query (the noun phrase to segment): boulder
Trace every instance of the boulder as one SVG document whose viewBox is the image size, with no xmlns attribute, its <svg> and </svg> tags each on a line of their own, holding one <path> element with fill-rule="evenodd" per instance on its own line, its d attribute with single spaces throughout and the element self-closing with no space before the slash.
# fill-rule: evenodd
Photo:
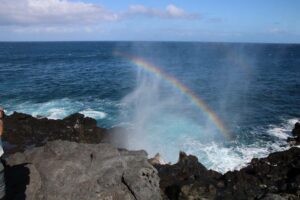
<svg viewBox="0 0 300 200">
<path fill-rule="evenodd" d="M 19 152 L 32 147 L 44 145 L 48 141 L 57 140 L 59 139 L 84 143 L 99 143 L 105 137 L 106 133 L 106 129 L 101 128 L 97 127 L 97 123 L 95 119 L 90 118 L 78 113 L 71 115 L 61 120 L 55 120 L 44 118 L 36 118 L 26 114 L 16 112 L 11 115 L 4 118 L 4 125 L 5 123 L 3 139 L 5 151 L 7 155 L 15 152 Z"/>
<path fill-rule="evenodd" d="M 24 152 L 11 155 L 6 159 L 6 168 L 8 199 L 19 199 L 42 200 L 80 200 L 84 199 L 95 200 L 148 200 L 155 200 L 160 199 L 159 178 L 157 174 L 157 170 L 147 162 L 147 155 L 145 151 L 135 151 L 119 150 L 108 144 L 81 144 L 73 142 L 63 141 L 57 141 L 49 142 L 44 146 L 31 149 Z"/>
</svg>

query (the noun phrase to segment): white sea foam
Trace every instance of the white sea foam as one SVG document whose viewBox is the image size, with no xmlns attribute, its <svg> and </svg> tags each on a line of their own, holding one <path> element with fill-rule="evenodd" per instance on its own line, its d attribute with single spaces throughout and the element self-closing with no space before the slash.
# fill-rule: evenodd
<svg viewBox="0 0 300 200">
<path fill-rule="evenodd" d="M 122 101 L 124 104 L 133 109 L 133 113 L 132 120 L 133 128 L 130 134 L 128 141 L 122 140 L 126 148 L 133 149 L 144 149 L 149 153 L 150 157 L 159 152 L 164 160 L 173 163 L 177 161 L 179 151 L 183 151 L 189 154 L 197 156 L 200 162 L 210 169 L 216 170 L 223 173 L 230 170 L 239 169 L 249 163 L 254 158 L 267 157 L 270 153 L 287 149 L 288 147 L 286 140 L 292 129 L 293 124 L 298 119 L 290 119 L 278 125 L 270 125 L 270 127 L 252 127 L 256 130 L 249 132 L 241 133 L 240 137 L 234 142 L 224 141 L 218 131 L 214 129 L 215 126 L 211 123 L 206 123 L 206 118 L 202 116 L 197 116 L 197 118 L 191 118 L 186 115 L 180 115 L 184 109 L 181 105 L 185 105 L 183 99 L 174 95 L 171 100 L 167 97 L 161 96 L 161 89 L 159 86 L 159 81 L 148 79 L 147 74 L 138 74 L 138 87 Z"/>
<path fill-rule="evenodd" d="M 282 151 L 288 148 L 287 146 L 283 146 L 279 143 L 272 143 L 258 144 L 246 145 L 240 144 L 236 146 L 228 147 L 218 144 L 214 142 L 203 144 L 197 141 L 187 139 L 183 146 L 183 150 L 187 152 L 188 154 L 192 154 L 197 156 L 200 162 L 210 169 L 212 169 L 224 173 L 228 171 L 237 170 L 245 166 L 254 158 L 260 158 L 268 156 L 272 152 L 278 151 Z"/>
<path fill-rule="evenodd" d="M 267 130 L 257 129 L 258 134 L 268 134 L 274 137 L 275 141 L 257 141 L 256 143 L 244 144 L 241 142 L 234 144 L 225 145 L 212 140 L 205 143 L 201 137 L 201 130 L 202 126 L 195 124 L 191 121 L 187 120 L 183 117 L 173 118 L 167 115 L 154 115 L 154 119 L 158 119 L 153 124 L 157 126 L 149 127 L 141 126 L 142 129 L 148 128 L 149 132 L 142 137 L 144 138 L 132 137 L 129 140 L 136 145 L 128 148 L 145 149 L 153 157 L 157 152 L 161 153 L 163 159 L 167 161 L 176 162 L 178 158 L 178 152 L 181 150 L 189 154 L 196 155 L 201 163 L 203 163 L 207 168 L 216 170 L 223 173 L 229 170 L 239 169 L 251 161 L 252 158 L 257 158 L 266 157 L 270 152 L 281 151 L 287 149 L 286 139 L 291 133 L 293 126 L 299 119 L 290 119 L 278 125 L 271 125 Z M 31 114 L 35 116 L 39 115 L 54 119 L 61 119 L 75 112 L 80 112 L 86 116 L 98 119 L 108 118 L 110 116 L 103 111 L 105 106 L 112 106 L 113 102 L 107 102 L 100 100 L 95 101 L 93 106 L 100 109 L 85 109 L 86 102 L 79 102 L 66 98 L 42 103 L 35 103 L 27 102 L 19 105 L 11 110 Z M 140 141 L 145 140 L 150 144 Z"/>
<path fill-rule="evenodd" d="M 300 119 L 294 118 L 292 119 L 290 119 L 283 123 L 278 126 L 272 125 L 270 127 L 267 131 L 267 133 L 280 139 L 286 140 L 290 135 L 291 137 L 291 131 L 294 125 Z"/>
<path fill-rule="evenodd" d="M 86 116 L 86 117 L 90 117 L 96 119 L 96 120 L 99 119 L 104 119 L 107 115 L 105 112 L 97 111 L 91 109 L 87 109 L 80 112 L 80 113 Z"/>
<path fill-rule="evenodd" d="M 272 135 L 281 139 L 286 139 L 290 136 L 289 135 L 288 133 L 291 131 L 289 130 L 288 130 L 283 127 L 273 127 L 275 128 L 270 128 L 267 132 L 271 135 Z"/>
<path fill-rule="evenodd" d="M 41 103 L 25 102 L 14 107 L 12 107 L 10 113 L 8 110 L 8 114 L 12 114 L 12 111 L 20 112 L 29 114 L 35 116 L 41 116 L 46 117 L 50 119 L 62 119 L 74 113 L 79 112 L 85 115 L 85 116 L 97 119 L 103 119 L 107 117 L 107 113 L 102 111 L 106 107 L 110 108 L 117 105 L 113 102 L 102 100 L 95 100 L 92 102 L 82 102 L 67 98 L 62 98 L 64 99 L 59 99 Z M 101 110 L 95 109 L 85 109 L 86 105 L 92 106 L 100 109 Z"/>
<path fill-rule="evenodd" d="M 66 115 L 67 117 L 67 111 L 63 108 L 52 108 L 46 111 L 47 115 L 47 118 L 52 119 L 60 119 L 65 117 Z M 39 115 L 37 114 L 35 115 L 33 116 L 35 116 Z"/>
<path fill-rule="evenodd" d="M 244 144 L 240 143 L 231 145 L 224 146 L 223 144 L 219 144 L 215 142 L 206 143 L 202 143 L 199 141 L 192 138 L 185 137 L 182 147 L 181 145 L 182 150 L 190 154 L 196 155 L 199 159 L 199 161 L 209 168 L 216 170 L 223 173 L 230 170 L 237 170 L 245 166 L 254 158 L 260 158 L 268 156 L 271 152 L 282 151 L 288 149 L 289 147 L 286 142 L 287 137 L 290 136 L 290 133 L 295 123 L 300 120 L 296 119 L 290 119 L 277 126 L 271 125 L 269 129 L 266 130 L 266 133 L 278 139 L 274 141 L 259 141 L 255 143 L 251 144 Z"/>
<path fill-rule="evenodd" d="M 170 139 L 167 134 L 161 134 L 160 138 L 156 140 L 159 144 L 152 144 L 148 150 L 146 145 L 146 148 L 151 157 L 152 156 L 159 151 L 164 159 L 168 162 L 176 163 L 178 157 L 178 153 L 180 150 L 192 155 L 197 156 L 200 162 L 208 168 L 224 173 L 228 171 L 237 170 L 245 166 L 254 158 L 260 158 L 268 156 L 270 153 L 285 150 L 289 148 L 286 141 L 287 136 L 289 135 L 294 125 L 299 119 L 290 119 L 277 126 L 273 125 L 268 129 L 258 128 L 250 134 L 255 138 L 255 135 L 268 134 L 274 138 L 269 140 L 265 139 L 249 142 L 238 141 L 227 143 L 220 142 L 212 140 L 204 142 L 203 138 L 196 137 L 195 134 L 188 134 L 178 135 Z M 156 149 L 152 147 L 156 145 Z"/>
<path fill-rule="evenodd" d="M 25 113 L 30 114 L 34 116 L 41 116 L 46 117 L 50 119 L 60 119 L 65 117 L 73 113 L 79 111 L 76 109 L 81 106 L 80 102 L 73 101 L 67 98 L 62 99 L 54 100 L 48 102 L 38 103 L 27 102 L 20 104 L 16 107 L 13 109 L 17 111 Z"/>
</svg>

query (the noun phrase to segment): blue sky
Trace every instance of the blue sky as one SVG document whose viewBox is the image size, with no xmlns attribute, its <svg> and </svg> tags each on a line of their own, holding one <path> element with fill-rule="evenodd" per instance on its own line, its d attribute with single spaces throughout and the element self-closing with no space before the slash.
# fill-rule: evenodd
<svg viewBox="0 0 300 200">
<path fill-rule="evenodd" d="M 53 41 L 78 40 L 82 41 L 89 40 L 121 40 L 130 41 L 134 40 L 151 41 L 202 41 L 225 42 L 256 42 L 279 43 L 300 43 L 300 0 L 225 0 L 175 0 L 171 1 L 165 0 L 145 0 L 141 1 L 131 0 L 9 0 L 0 0 L 0 41 Z"/>
</svg>

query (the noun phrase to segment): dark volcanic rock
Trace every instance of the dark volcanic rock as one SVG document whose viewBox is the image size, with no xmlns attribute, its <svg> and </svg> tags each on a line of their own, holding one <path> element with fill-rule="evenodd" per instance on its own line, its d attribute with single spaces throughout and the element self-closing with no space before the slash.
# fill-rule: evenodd
<svg viewBox="0 0 300 200">
<path fill-rule="evenodd" d="M 297 122 L 294 127 L 292 131 L 293 136 L 298 137 L 300 137 L 300 122 Z"/>
<path fill-rule="evenodd" d="M 101 128 L 97 127 L 96 120 L 90 118 L 78 113 L 71 115 L 62 120 L 53 120 L 45 118 L 41 118 L 37 119 L 29 115 L 15 112 L 11 115 L 4 118 L 5 128 L 4 130 L 3 141 L 7 142 L 10 144 L 8 148 L 5 148 L 5 152 L 8 154 L 19 151 L 23 151 L 27 148 L 35 146 L 40 146 L 44 144 L 48 141 L 56 140 L 59 139 L 72 141 L 86 143 L 98 143 L 102 140 L 105 135 L 106 129 Z"/>
<path fill-rule="evenodd" d="M 87 118 L 80 114 L 74 114 L 62 120 L 52 120 L 44 118 L 37 119 L 27 114 L 15 113 L 5 118 L 5 130 L 3 140 L 11 145 L 9 149 L 5 149 L 6 153 L 10 153 L 27 149 L 24 153 L 18 153 L 11 155 L 7 158 L 6 175 L 9 199 L 50 199 L 92 199 L 160 199 L 160 194 L 167 200 L 194 200 L 215 199 L 219 200 L 262 199 L 266 200 L 275 199 L 287 199 L 292 200 L 300 199 L 300 149 L 295 147 L 285 151 L 270 154 L 267 158 L 257 159 L 252 159 L 248 166 L 238 171 L 234 171 L 223 174 L 205 168 L 196 157 L 181 152 L 177 163 L 173 165 L 162 165 L 159 156 L 149 160 L 154 164 L 156 170 L 148 163 L 145 151 L 130 151 L 117 149 L 107 144 L 80 144 L 64 141 L 46 142 L 59 139 L 85 143 L 98 143 L 102 141 L 107 141 L 107 134 L 117 136 L 120 131 L 116 129 L 108 130 L 97 127 L 96 120 Z M 293 133 L 294 138 L 289 139 L 289 142 L 297 144 L 300 139 L 300 123 L 296 123 Z M 39 146 L 46 143 L 46 146 L 35 148 L 27 148 L 31 146 Z M 157 170 L 160 178 L 160 192 L 158 183 Z"/>
<path fill-rule="evenodd" d="M 173 165 L 156 165 L 161 179 L 160 186 L 165 199 L 179 200 L 202 199 L 282 199 L 300 199 L 300 149 L 295 147 L 285 151 L 270 154 L 267 158 L 259 159 L 253 159 L 249 165 L 239 171 L 228 172 L 223 175 L 213 171 L 207 170 L 204 166 L 200 164 L 194 156 L 187 156 L 181 152 L 179 162 Z"/>
<path fill-rule="evenodd" d="M 48 143 L 44 146 L 27 150 L 23 153 L 17 153 L 9 156 L 6 160 L 7 164 L 6 171 L 8 195 L 8 199 L 13 199 L 18 200 L 22 199 L 37 200 L 137 200 L 157 200 L 161 199 L 159 185 L 159 179 L 156 169 L 148 163 L 146 151 L 135 151 L 119 150 L 108 144 L 79 144 L 74 142 L 62 141 L 54 141 Z"/>
<path fill-rule="evenodd" d="M 300 143 L 300 122 L 297 122 L 294 127 L 292 131 L 292 133 L 293 137 L 289 137 L 287 140 L 287 141 L 291 146 L 295 145 L 299 145 Z"/>
<path fill-rule="evenodd" d="M 155 165 L 159 172 L 159 175 L 161 179 L 160 186 L 166 197 L 169 197 L 166 199 L 188 199 L 189 193 L 198 193 L 193 196 L 197 199 L 196 197 L 200 197 L 212 199 L 216 195 L 212 190 L 216 191 L 216 187 L 218 183 L 216 180 L 221 176 L 221 174 L 212 170 L 208 170 L 200 163 L 196 157 L 191 155 L 187 156 L 185 153 L 181 152 L 179 157 L 179 161 L 173 165 Z M 197 192 L 193 191 L 197 189 Z"/>
</svg>

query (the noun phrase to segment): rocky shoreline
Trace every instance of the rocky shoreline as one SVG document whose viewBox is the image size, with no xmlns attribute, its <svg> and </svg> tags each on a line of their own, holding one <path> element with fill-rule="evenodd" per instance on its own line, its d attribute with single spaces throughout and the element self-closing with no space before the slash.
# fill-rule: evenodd
<svg viewBox="0 0 300 200">
<path fill-rule="evenodd" d="M 285 151 L 273 153 L 262 159 L 252 159 L 249 165 L 238 171 L 232 171 L 222 174 L 215 171 L 206 169 L 195 156 L 187 155 L 183 152 L 180 153 L 178 162 L 172 165 L 160 163 L 158 159 L 148 159 L 146 151 L 131 151 L 115 148 L 111 144 L 107 144 L 109 136 L 111 130 L 98 127 L 95 120 L 79 114 L 74 114 L 62 120 L 52 120 L 44 118 L 38 119 L 22 113 L 15 113 L 4 118 L 5 130 L 4 134 L 6 173 L 8 199 L 47 199 L 51 200 L 70 199 L 113 199 L 164 199 L 168 200 L 225 199 L 300 199 L 300 150 L 297 146 Z M 292 132 L 293 137 L 287 140 L 292 146 L 300 143 L 300 123 L 297 123 Z"/>
<path fill-rule="evenodd" d="M 4 120 L 5 126 L 3 138 L 2 137 L 3 141 L 7 143 L 5 151 L 7 155 L 11 154 L 15 152 L 21 152 L 27 149 L 44 145 L 49 141 L 58 140 L 64 140 L 82 143 L 86 143 L 95 144 L 99 143 L 105 140 L 108 130 L 103 128 L 98 127 L 95 119 L 90 118 L 78 113 L 73 114 L 61 120 L 56 120 L 44 118 L 36 118 L 30 115 L 14 112 L 13 114 L 5 117 Z"/>
</svg>

